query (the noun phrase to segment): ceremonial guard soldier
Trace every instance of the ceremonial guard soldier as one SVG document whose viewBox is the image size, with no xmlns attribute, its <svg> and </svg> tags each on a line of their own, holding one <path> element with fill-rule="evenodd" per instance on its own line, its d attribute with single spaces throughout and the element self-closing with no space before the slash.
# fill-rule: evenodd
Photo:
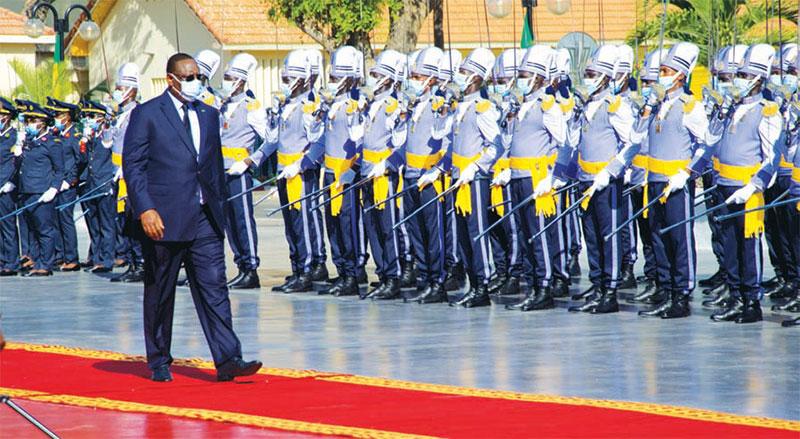
<svg viewBox="0 0 800 439">
<path fill-rule="evenodd" d="M 198 99 L 208 105 L 219 109 L 221 102 L 221 98 L 218 92 L 210 85 L 210 81 L 216 73 L 220 64 L 221 58 L 215 51 L 209 49 L 205 49 L 198 52 L 194 57 L 198 67 L 199 77 L 203 85 L 203 91 Z"/>
<path fill-rule="evenodd" d="M 0 97 L 0 217 L 4 217 L 10 214 L 16 209 L 17 197 L 17 174 L 18 156 L 21 150 L 16 147 L 18 134 L 15 124 L 18 113 L 14 104 L 4 98 Z M 0 220 L 0 277 L 17 275 L 19 268 L 19 237 L 15 215 Z"/>
</svg>

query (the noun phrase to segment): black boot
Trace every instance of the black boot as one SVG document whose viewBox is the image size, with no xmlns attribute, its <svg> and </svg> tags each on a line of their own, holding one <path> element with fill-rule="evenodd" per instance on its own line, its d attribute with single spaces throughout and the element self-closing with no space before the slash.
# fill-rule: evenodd
<svg viewBox="0 0 800 439">
<path fill-rule="evenodd" d="M 715 297 L 711 299 L 703 301 L 702 304 L 705 307 L 721 307 L 726 308 L 732 300 L 729 290 L 728 286 L 724 284 L 722 289 L 721 287 L 719 294 Z"/>
<path fill-rule="evenodd" d="M 568 312 L 589 312 L 599 305 L 601 297 L 605 292 L 604 288 L 597 286 L 593 286 L 580 295 L 581 296 L 585 295 L 583 294 L 589 292 L 585 297 L 585 303 L 581 305 L 568 307 Z M 577 296 L 573 296 L 573 300 L 579 300 L 574 298 Z"/>
<path fill-rule="evenodd" d="M 129 283 L 136 283 L 144 281 L 144 274 L 143 261 L 139 261 L 131 264 L 133 268 L 127 275 L 122 278 L 122 282 Z"/>
<path fill-rule="evenodd" d="M 228 289 L 255 289 L 260 288 L 260 281 L 256 270 L 247 270 L 240 280 L 235 283 L 230 285 Z"/>
<path fill-rule="evenodd" d="M 437 282 L 436 282 L 427 287 L 421 296 L 418 297 L 417 302 L 420 304 L 425 304 L 440 303 L 447 302 L 448 297 L 443 285 Z"/>
<path fill-rule="evenodd" d="M 689 301 L 690 293 L 678 290 L 672 292 L 672 305 L 660 315 L 662 319 L 667 319 L 682 318 L 690 316 L 691 312 Z"/>
<path fill-rule="evenodd" d="M 513 276 L 509 276 L 504 284 L 497 292 L 497 294 L 502 296 L 511 295 L 515 295 L 519 293 L 520 285 L 520 281 L 518 277 Z"/>
<path fill-rule="evenodd" d="M 708 278 L 700 280 L 697 284 L 701 287 L 707 288 L 710 287 L 712 288 L 717 286 L 724 282 L 725 278 L 725 274 L 721 267 L 718 271 Z"/>
<path fill-rule="evenodd" d="M 656 306 L 648 310 L 643 310 L 638 312 L 638 315 L 642 317 L 662 317 L 660 316 L 673 306 L 673 295 L 667 293 L 662 289 L 658 289 L 658 292 L 650 298 L 659 298 L 661 302 L 657 302 Z"/>
<path fill-rule="evenodd" d="M 287 277 L 285 283 L 272 287 L 270 291 L 277 292 L 282 292 L 291 286 L 291 284 L 295 282 L 298 274 L 293 274 Z M 234 281 L 239 281 L 236 279 L 241 279 L 242 274 L 241 271 L 239 275 L 232 281 L 228 284 L 236 283 Z"/>
<path fill-rule="evenodd" d="M 367 299 L 371 299 L 383 289 L 385 285 L 386 280 L 382 277 L 380 277 L 379 281 L 370 283 L 369 285 L 371 288 L 367 290 L 366 294 L 360 295 L 361 300 Z"/>
<path fill-rule="evenodd" d="M 314 282 L 326 282 L 328 278 L 328 273 L 327 266 L 323 263 L 321 264 L 317 264 L 313 265 L 310 273 L 311 281 Z"/>
<path fill-rule="evenodd" d="M 781 323 L 782 328 L 783 327 L 800 326 L 800 317 L 796 317 L 798 318 L 785 320 Z"/>
<path fill-rule="evenodd" d="M 768 280 L 763 281 L 761 284 L 763 289 L 771 289 L 777 286 L 778 284 L 783 283 L 783 279 L 782 276 L 778 275 Z"/>
<path fill-rule="evenodd" d="M 771 310 L 777 311 L 800 312 L 800 285 L 796 284 L 792 284 L 794 289 L 794 297 L 785 303 L 781 305 L 773 305 Z"/>
<path fill-rule="evenodd" d="M 313 287 L 311 277 L 311 272 L 298 275 L 293 283 L 282 290 L 283 294 L 301 293 L 313 291 Z"/>
<path fill-rule="evenodd" d="M 370 297 L 374 300 L 392 300 L 400 298 L 401 294 L 401 283 L 400 279 L 396 278 L 388 278 L 379 292 L 378 292 Z"/>
<path fill-rule="evenodd" d="M 402 288 L 414 288 L 416 285 L 416 266 L 414 261 L 406 261 L 401 263 L 400 286 Z"/>
<path fill-rule="evenodd" d="M 644 290 L 636 295 L 626 300 L 629 304 L 630 303 L 642 302 L 649 299 L 653 296 L 658 293 L 658 287 L 654 279 L 646 279 L 646 285 Z"/>
<path fill-rule="evenodd" d="M 505 305 L 505 310 L 518 310 L 522 309 L 523 305 L 529 302 L 533 302 L 535 297 L 539 294 L 540 287 L 534 287 L 529 289 L 526 293 L 525 297 L 521 300 L 515 303 Z"/>
<path fill-rule="evenodd" d="M 782 282 L 775 287 L 765 292 L 765 296 L 769 297 L 770 301 L 778 301 L 791 298 L 794 296 L 794 289 L 791 281 Z"/>
<path fill-rule="evenodd" d="M 552 294 L 551 287 L 541 287 L 529 301 L 527 301 L 521 305 L 519 309 L 524 312 L 539 310 L 551 309 L 555 307 L 555 305 Z"/>
<path fill-rule="evenodd" d="M 577 254 L 571 256 L 568 266 L 569 274 L 571 278 L 580 278 L 582 273 L 579 261 L 579 257 Z"/>
<path fill-rule="evenodd" d="M 490 281 L 487 287 L 487 291 L 492 295 L 498 294 L 505 284 L 508 278 L 505 274 L 501 275 L 497 275 L 494 279 Z"/>
<path fill-rule="evenodd" d="M 461 263 L 454 266 L 449 267 L 447 271 L 447 275 L 445 280 L 444 287 L 446 291 L 455 291 L 460 290 L 464 288 L 466 284 L 466 277 L 464 269 Z"/>
<path fill-rule="evenodd" d="M 637 284 L 633 269 L 633 264 L 627 264 L 623 266 L 621 273 L 621 278 L 620 282 L 619 289 L 637 289 Z"/>
<path fill-rule="evenodd" d="M 728 290 L 728 286 L 726 282 L 724 282 L 714 287 L 708 288 L 703 290 L 702 294 L 705 296 L 709 296 L 716 297 Z"/>
<path fill-rule="evenodd" d="M 239 268 L 238 274 L 232 279 L 227 282 L 227 286 L 229 287 L 234 284 L 241 280 L 245 273 L 245 270 Z M 275 287 L 274 289 L 273 287 L 273 291 L 276 291 Z M 289 280 L 291 279 L 286 279 Z"/>
<path fill-rule="evenodd" d="M 356 277 L 349 276 L 344 276 L 339 285 L 340 287 L 337 291 L 330 293 L 338 297 L 350 296 L 354 296 L 359 294 L 359 284 Z"/>
<path fill-rule="evenodd" d="M 365 269 L 361 268 L 358 272 L 357 277 L 357 283 L 360 285 L 364 285 L 368 284 L 368 277 Z"/>
<path fill-rule="evenodd" d="M 750 299 L 745 297 L 742 311 L 739 315 L 735 320 L 735 323 L 743 324 L 744 323 L 753 323 L 758 322 L 763 320 L 762 312 L 759 301 Z"/>
<path fill-rule="evenodd" d="M 341 291 L 342 285 L 346 276 L 340 276 L 335 278 L 332 283 L 330 287 L 319 292 L 320 295 L 337 295 L 337 292 Z"/>
<path fill-rule="evenodd" d="M 575 301 L 584 300 L 593 295 L 599 293 L 599 287 L 595 285 L 592 286 L 586 290 L 578 294 L 571 297 L 571 300 Z"/>
<path fill-rule="evenodd" d="M 473 289 L 463 297 L 456 303 L 456 306 L 460 306 L 466 308 L 472 308 L 490 306 L 491 302 L 487 286 L 485 285 L 481 285 Z"/>
<path fill-rule="evenodd" d="M 711 320 L 718 322 L 727 321 L 733 321 L 737 319 L 741 314 L 743 310 L 744 306 L 743 301 L 741 297 L 737 297 L 730 301 L 728 307 L 710 316 Z"/>
<path fill-rule="evenodd" d="M 110 277 L 110 282 L 123 282 L 123 280 L 127 275 L 133 271 L 133 264 L 129 264 L 126 270 L 122 273 L 118 275 L 111 278 Z M 89 272 L 93 272 L 94 269 L 90 269 Z"/>
<path fill-rule="evenodd" d="M 564 298 L 569 297 L 569 282 L 563 279 L 559 278 L 554 278 L 551 289 L 552 297 L 557 298 Z"/>
<path fill-rule="evenodd" d="M 619 307 L 617 299 L 617 289 L 611 289 L 609 290 L 605 290 L 601 296 L 598 305 L 590 310 L 590 314 L 599 314 L 614 313 L 619 312 Z"/>
</svg>

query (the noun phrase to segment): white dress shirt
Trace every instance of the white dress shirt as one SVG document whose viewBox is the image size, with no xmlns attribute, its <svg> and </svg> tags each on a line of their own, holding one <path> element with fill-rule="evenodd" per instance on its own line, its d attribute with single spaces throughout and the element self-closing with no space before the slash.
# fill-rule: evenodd
<svg viewBox="0 0 800 439">
<path fill-rule="evenodd" d="M 187 105 L 188 111 L 189 123 L 192 135 L 192 140 L 194 148 L 197 154 L 197 159 L 199 162 L 201 144 L 200 143 L 200 129 L 198 116 L 192 104 L 185 104 L 174 96 L 173 94 L 168 92 L 168 94 L 174 104 L 180 120 L 183 121 L 185 116 L 184 111 L 184 105 Z M 205 204 L 201 189 L 198 186 L 198 194 L 201 204 Z"/>
</svg>

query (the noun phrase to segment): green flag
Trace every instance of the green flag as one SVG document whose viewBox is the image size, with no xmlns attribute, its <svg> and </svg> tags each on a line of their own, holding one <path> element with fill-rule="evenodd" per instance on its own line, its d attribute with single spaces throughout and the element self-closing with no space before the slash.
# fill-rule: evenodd
<svg viewBox="0 0 800 439">
<path fill-rule="evenodd" d="M 530 25 L 531 21 L 531 8 L 527 8 L 520 41 L 521 48 L 528 48 L 534 44 L 534 37 L 533 30 Z"/>
</svg>

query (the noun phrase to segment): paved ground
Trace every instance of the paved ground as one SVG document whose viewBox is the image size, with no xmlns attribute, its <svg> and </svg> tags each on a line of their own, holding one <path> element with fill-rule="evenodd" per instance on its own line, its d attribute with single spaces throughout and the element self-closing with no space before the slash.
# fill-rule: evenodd
<svg viewBox="0 0 800 439">
<path fill-rule="evenodd" d="M 565 300 L 555 310 L 526 314 L 506 311 L 500 307 L 460 311 L 443 305 L 422 306 L 397 302 L 373 303 L 306 294 L 289 296 L 269 292 L 269 287 L 283 279 L 288 267 L 288 253 L 280 219 L 259 219 L 263 290 L 231 293 L 236 328 L 242 340 L 246 358 L 259 358 L 270 366 L 343 372 L 428 382 L 539 393 L 676 404 L 750 415 L 800 419 L 800 330 L 781 328 L 778 322 L 787 316 L 767 312 L 764 323 L 743 325 L 713 323 L 695 300 L 695 314 L 687 319 L 668 321 L 640 319 L 631 305 L 618 314 L 601 316 L 568 314 Z M 0 282 L 0 309 L 4 331 L 11 340 L 87 347 L 143 354 L 141 319 L 141 286 L 112 284 L 103 278 L 83 273 L 65 273 L 47 279 L 3 278 Z M 187 290 L 179 290 L 172 353 L 179 357 L 210 357 Z M 703 224 L 697 226 L 699 271 L 702 277 L 716 269 L 709 249 L 707 227 Z M 256 208 L 259 215 L 272 204 L 271 200 Z"/>
</svg>

